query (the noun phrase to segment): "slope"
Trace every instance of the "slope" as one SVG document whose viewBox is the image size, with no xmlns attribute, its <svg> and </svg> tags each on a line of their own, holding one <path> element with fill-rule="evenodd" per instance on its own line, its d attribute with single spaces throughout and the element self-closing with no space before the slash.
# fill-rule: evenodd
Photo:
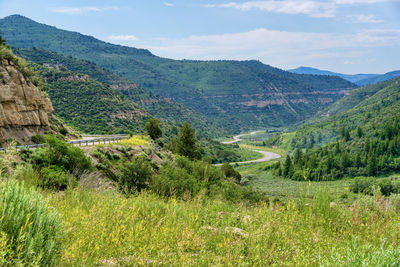
<svg viewBox="0 0 400 267">
<path fill-rule="evenodd" d="M 394 71 L 368 78 L 361 80 L 356 84 L 363 85 L 372 84 L 388 80 L 395 78 L 400 76 L 400 70 L 396 70 L 398 71 Z"/>
<path fill-rule="evenodd" d="M 376 84 L 361 87 L 354 90 L 349 94 L 329 108 L 332 114 L 328 117 L 322 117 L 318 122 L 309 123 L 298 130 L 295 135 L 292 141 L 292 147 L 300 146 L 307 147 L 314 145 L 319 145 L 340 139 L 355 136 L 361 133 L 365 136 L 369 137 L 374 133 L 376 129 L 382 129 L 387 124 L 392 122 L 394 117 L 400 113 L 400 78 L 396 78 L 391 80 Z"/>
<path fill-rule="evenodd" d="M 88 75 L 91 78 L 107 85 L 113 89 L 126 96 L 126 97 L 139 105 L 151 115 L 174 124 L 182 124 L 186 121 L 190 121 L 197 130 L 203 135 L 220 135 L 224 133 L 219 125 L 209 120 L 204 116 L 190 109 L 179 103 L 172 101 L 169 99 L 150 92 L 142 88 L 137 84 L 117 75 L 110 71 L 101 67 L 90 61 L 82 60 L 69 56 L 64 56 L 55 52 L 47 51 L 43 49 L 34 48 L 30 49 L 14 49 L 15 53 L 28 60 L 46 66 L 50 66 L 57 69 L 70 71 Z"/>
<path fill-rule="evenodd" d="M 92 61 L 134 82 L 155 93 L 182 103 L 207 117 L 219 120 L 221 124 L 230 129 L 240 130 L 271 125 L 278 126 L 293 123 L 313 115 L 317 111 L 340 98 L 347 90 L 354 88 L 354 84 L 337 77 L 327 76 L 299 75 L 287 72 L 253 61 L 202 61 L 174 60 L 158 57 L 152 54 L 147 50 L 110 44 L 100 41 L 95 38 L 37 23 L 25 17 L 14 15 L 0 20 L 0 28 L 12 46 L 20 48 L 38 47 Z"/>
<path fill-rule="evenodd" d="M 119 133 L 142 132 L 144 129 L 144 121 L 151 116 L 138 105 L 119 93 L 104 84 L 92 79 L 86 75 L 72 72 L 64 68 L 57 68 L 36 64 L 32 66 L 41 73 L 47 82 L 46 87 L 48 93 L 52 101 L 54 109 L 54 113 L 65 121 L 69 125 L 85 133 L 103 133 L 110 132 Z"/>
</svg>

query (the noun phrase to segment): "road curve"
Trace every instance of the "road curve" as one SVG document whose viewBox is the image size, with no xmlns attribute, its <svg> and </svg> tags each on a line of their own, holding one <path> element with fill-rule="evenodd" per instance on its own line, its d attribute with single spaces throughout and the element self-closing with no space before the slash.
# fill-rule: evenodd
<svg viewBox="0 0 400 267">
<path fill-rule="evenodd" d="M 275 153 L 261 150 L 251 150 L 258 153 L 259 153 L 263 155 L 263 157 L 255 160 L 244 161 L 240 162 L 232 162 L 228 164 L 240 164 L 257 163 L 269 161 L 275 159 L 277 159 L 281 157 L 280 155 Z M 241 134 L 233 137 L 233 140 L 229 141 L 221 142 L 223 144 L 230 144 L 242 141 L 240 138 L 246 135 L 252 135 L 256 134 L 256 132 L 252 132 L 249 134 Z M 223 164 L 212 164 L 216 166 L 220 166 Z"/>
</svg>

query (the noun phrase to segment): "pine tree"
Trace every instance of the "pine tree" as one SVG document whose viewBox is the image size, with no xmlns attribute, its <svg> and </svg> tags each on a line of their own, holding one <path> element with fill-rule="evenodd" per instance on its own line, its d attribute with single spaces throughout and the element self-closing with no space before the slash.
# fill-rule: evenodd
<svg viewBox="0 0 400 267">
<path fill-rule="evenodd" d="M 292 164 L 291 159 L 289 155 L 288 154 L 284 163 L 283 170 L 283 176 L 288 177 L 290 178 L 292 171 Z"/>
<path fill-rule="evenodd" d="M 359 126 L 357 129 L 357 135 L 360 139 L 363 135 L 363 132 L 361 127 Z"/>
<path fill-rule="evenodd" d="M 183 156 L 185 156 L 192 160 L 195 159 L 200 159 L 201 155 L 197 146 L 197 141 L 195 137 L 195 134 L 191 126 L 188 122 L 185 122 L 181 129 L 180 130 L 178 136 L 177 144 L 176 145 L 177 153 Z"/>
<path fill-rule="evenodd" d="M 368 161 L 367 164 L 367 169 L 368 175 L 375 176 L 377 172 L 377 161 L 376 156 L 374 152 L 371 152 L 369 155 Z"/>
<path fill-rule="evenodd" d="M 159 125 L 160 121 L 158 119 L 152 118 L 148 120 L 145 126 L 147 132 L 152 139 L 155 140 L 161 137 L 162 135 L 162 131 Z"/>
</svg>

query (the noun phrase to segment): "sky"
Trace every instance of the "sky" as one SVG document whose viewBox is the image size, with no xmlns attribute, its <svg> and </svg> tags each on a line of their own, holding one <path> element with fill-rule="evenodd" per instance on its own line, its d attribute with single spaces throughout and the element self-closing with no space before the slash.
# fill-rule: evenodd
<svg viewBox="0 0 400 267">
<path fill-rule="evenodd" d="M 347 74 L 364 73 L 383 73 L 400 69 L 400 0 L 265 0 L 254 1 L 238 0 L 0 0 L 0 18 L 15 14 L 20 14 L 42 23 L 93 36 L 106 42 L 147 49 L 158 56 L 176 59 L 185 59 L 214 60 L 221 59 L 244 60 L 255 59 L 267 64 L 284 69 L 308 66 Z"/>
</svg>

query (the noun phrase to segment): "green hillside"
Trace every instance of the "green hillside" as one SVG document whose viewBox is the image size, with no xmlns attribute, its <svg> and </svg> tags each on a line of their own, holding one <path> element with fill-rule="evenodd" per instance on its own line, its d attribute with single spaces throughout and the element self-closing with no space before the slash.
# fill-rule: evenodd
<svg viewBox="0 0 400 267">
<path fill-rule="evenodd" d="M 331 142 L 344 137 L 340 135 L 344 128 L 349 132 L 350 136 L 356 136 L 358 127 L 360 127 L 361 131 L 367 136 L 372 136 L 376 129 L 384 127 L 387 123 L 391 123 L 395 115 L 400 114 L 400 77 L 392 80 L 372 85 L 361 87 L 354 90 L 349 94 L 328 108 L 329 117 L 321 117 L 318 121 L 304 126 L 297 131 L 292 141 L 292 147 L 302 146 L 303 147 L 310 147 L 312 142 L 315 145 Z"/>
<path fill-rule="evenodd" d="M 34 64 L 34 69 L 39 70 L 47 82 L 46 89 L 52 101 L 54 109 L 54 113 L 61 118 L 69 125 L 85 133 L 105 133 L 109 132 L 118 133 L 142 132 L 144 129 L 144 122 L 151 116 L 138 105 L 106 85 L 90 78 L 89 76 L 69 71 L 66 69 L 57 69 L 36 64 Z"/>
<path fill-rule="evenodd" d="M 186 106 L 210 118 L 217 118 L 225 128 L 237 131 L 258 127 L 287 125 L 309 117 L 324 107 L 340 98 L 348 90 L 355 87 L 355 85 L 338 77 L 310 75 L 300 75 L 287 72 L 268 66 L 256 61 L 204 61 L 174 60 L 157 57 L 146 50 L 110 44 L 82 34 L 62 30 L 42 24 L 37 23 L 25 17 L 14 15 L 0 20 L 0 28 L 10 45 L 19 48 L 28 48 L 37 47 L 82 59 L 89 60 L 128 79 L 157 94 L 182 103 Z"/>
<path fill-rule="evenodd" d="M 182 124 L 186 121 L 190 121 L 197 130 L 203 135 L 220 135 L 224 133 L 221 127 L 217 127 L 218 124 L 209 120 L 203 115 L 190 109 L 179 103 L 175 102 L 146 90 L 133 83 L 127 79 L 117 75 L 110 71 L 97 65 L 90 61 L 82 60 L 69 56 L 64 56 L 55 52 L 47 51 L 43 49 L 33 48 L 28 49 L 13 49 L 17 55 L 26 59 L 44 66 L 50 66 L 61 71 L 66 70 L 87 75 L 91 78 L 100 82 L 110 87 L 142 107 L 146 111 L 153 116 L 175 124 Z"/>
</svg>

